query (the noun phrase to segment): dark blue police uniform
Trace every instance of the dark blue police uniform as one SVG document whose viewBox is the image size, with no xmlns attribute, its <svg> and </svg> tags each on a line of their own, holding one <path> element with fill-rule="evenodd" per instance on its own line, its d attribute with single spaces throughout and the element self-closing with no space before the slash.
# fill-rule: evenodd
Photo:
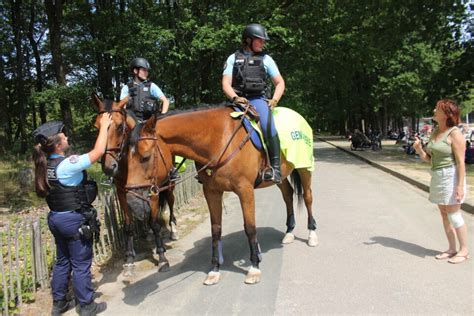
<svg viewBox="0 0 474 316">
<path fill-rule="evenodd" d="M 51 187 L 47 202 L 51 210 L 48 216 L 48 225 L 55 238 L 57 249 L 57 259 L 53 269 L 53 274 L 51 283 L 53 299 L 57 301 L 65 300 L 68 289 L 69 278 L 72 272 L 72 282 L 76 298 L 82 306 L 89 304 L 93 301 L 93 295 L 92 278 L 90 270 L 93 256 L 92 245 L 92 238 L 87 239 L 79 233 L 79 229 L 84 223 L 85 219 L 79 208 L 69 209 L 71 205 L 67 200 L 73 194 L 70 188 L 78 188 L 84 182 L 86 175 L 84 170 L 91 166 L 90 160 L 87 154 L 79 156 L 71 156 L 67 158 L 53 153 L 48 158 L 48 181 Z M 56 194 L 57 200 L 51 190 L 59 190 Z"/>
</svg>

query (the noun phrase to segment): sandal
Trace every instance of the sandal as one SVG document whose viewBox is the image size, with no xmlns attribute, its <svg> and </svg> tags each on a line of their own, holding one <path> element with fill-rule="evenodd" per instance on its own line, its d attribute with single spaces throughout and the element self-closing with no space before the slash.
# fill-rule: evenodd
<svg viewBox="0 0 474 316">
<path fill-rule="evenodd" d="M 451 258 L 451 259 L 447 261 L 452 264 L 458 264 L 463 262 L 469 259 L 470 258 L 469 254 L 463 256 L 459 255 L 456 255 Z"/>
<path fill-rule="evenodd" d="M 445 251 L 446 252 L 439 253 L 439 254 L 435 256 L 435 259 L 439 260 L 443 260 L 451 258 L 455 256 L 456 254 L 456 252 L 453 253 Z"/>
</svg>

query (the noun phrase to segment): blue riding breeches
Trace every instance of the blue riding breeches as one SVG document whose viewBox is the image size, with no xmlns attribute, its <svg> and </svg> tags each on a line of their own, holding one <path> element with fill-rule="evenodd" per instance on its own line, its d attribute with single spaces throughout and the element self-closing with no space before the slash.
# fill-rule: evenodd
<svg viewBox="0 0 474 316">
<path fill-rule="evenodd" d="M 72 281 L 76 299 L 78 300 L 81 306 L 91 303 L 93 300 L 93 293 L 91 269 L 92 259 L 93 254 L 92 247 L 92 239 L 86 240 L 82 238 L 76 240 L 72 237 L 78 234 L 78 230 L 84 219 L 82 215 L 76 212 L 50 212 L 48 215 L 48 225 L 55 239 L 57 260 L 54 265 L 51 284 L 52 290 L 53 300 L 65 300 L 68 289 L 69 280 L 72 272 Z"/>
<path fill-rule="evenodd" d="M 268 139 L 276 135 L 277 133 L 274 122 L 273 115 L 268 105 L 268 103 L 264 97 L 258 97 L 254 98 L 248 98 L 250 104 L 254 106 L 259 114 L 260 118 L 260 122 L 262 129 L 263 134 L 265 139 Z"/>
</svg>

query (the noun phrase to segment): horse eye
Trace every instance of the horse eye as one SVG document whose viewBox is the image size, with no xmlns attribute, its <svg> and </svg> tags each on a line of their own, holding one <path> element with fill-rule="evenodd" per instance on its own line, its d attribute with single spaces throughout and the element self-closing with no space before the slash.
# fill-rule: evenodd
<svg viewBox="0 0 474 316">
<path fill-rule="evenodd" d="M 149 161 L 151 157 L 151 155 L 145 155 L 147 156 L 143 156 L 140 158 L 140 162 L 142 163 L 145 163 Z"/>
</svg>

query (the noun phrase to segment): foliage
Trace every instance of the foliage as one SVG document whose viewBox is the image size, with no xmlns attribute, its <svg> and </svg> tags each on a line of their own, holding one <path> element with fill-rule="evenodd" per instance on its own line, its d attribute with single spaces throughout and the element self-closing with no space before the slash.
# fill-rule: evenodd
<svg viewBox="0 0 474 316">
<path fill-rule="evenodd" d="M 368 124 L 387 127 L 396 125 L 402 116 L 418 117 L 426 115 L 438 98 L 449 97 L 459 100 L 465 114 L 473 110 L 474 49 L 467 24 L 472 13 L 458 0 L 431 2 L 370 1 L 344 2 L 332 0 L 318 1 L 265 0 L 232 2 L 212 1 L 54 1 L 55 6 L 62 5 L 62 17 L 47 15 L 46 5 L 53 2 L 13 1 L 1 3 L 0 60 L 0 110 L 5 114 L 0 120 L 0 152 L 26 152 L 25 142 L 31 144 L 31 131 L 45 119 L 62 119 L 70 125 L 75 145 L 85 149 L 92 144 L 96 132 L 91 128 L 94 112 L 87 97 L 96 89 L 109 99 L 118 97 L 120 86 L 129 80 L 128 62 L 135 56 L 145 56 L 152 64 L 151 77 L 177 107 L 207 103 L 221 103 L 224 99 L 220 84 L 223 64 L 227 56 L 239 48 L 243 26 L 251 22 L 258 22 L 267 27 L 271 38 L 266 49 L 277 62 L 287 85 L 286 93 L 279 105 L 296 108 L 315 129 L 333 132 L 359 127 L 362 118 Z M 51 38 L 59 31 L 52 29 L 51 21 L 59 25 L 60 51 L 56 50 Z M 65 84 L 57 73 L 63 69 Z"/>
</svg>

